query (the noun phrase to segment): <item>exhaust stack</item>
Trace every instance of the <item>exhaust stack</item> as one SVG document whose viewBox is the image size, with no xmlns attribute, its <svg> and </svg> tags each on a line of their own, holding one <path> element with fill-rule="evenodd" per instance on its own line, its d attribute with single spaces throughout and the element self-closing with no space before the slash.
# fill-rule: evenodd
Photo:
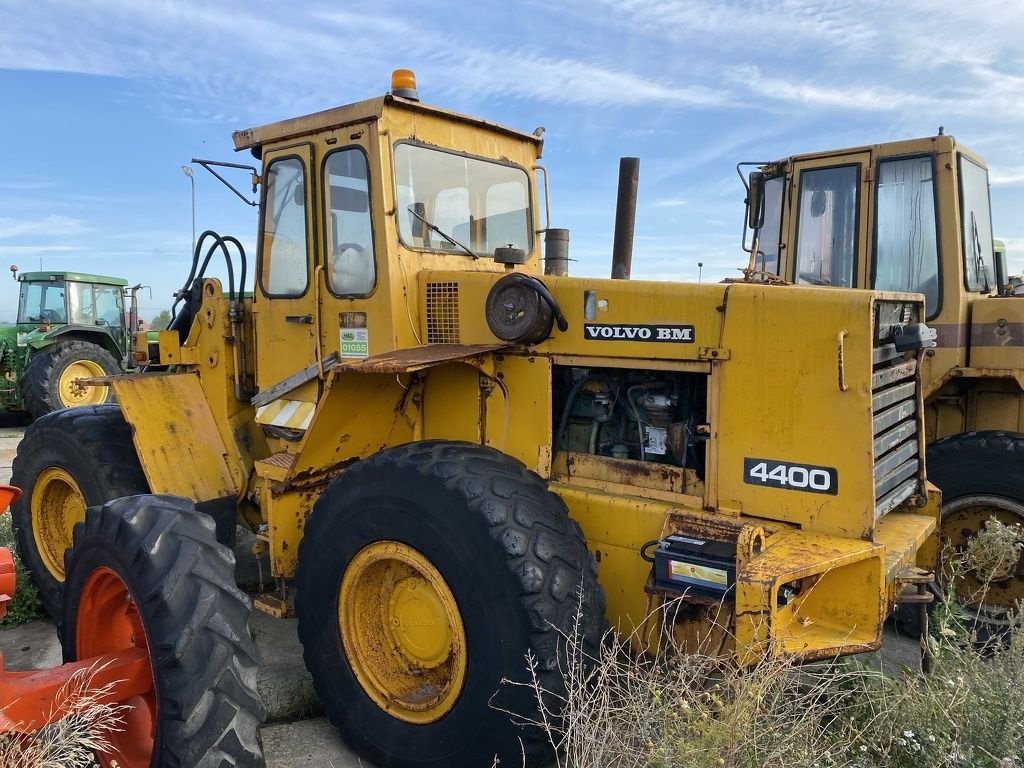
<svg viewBox="0 0 1024 768">
<path fill-rule="evenodd" d="M 639 157 L 622 157 L 620 161 L 620 167 L 612 259 L 611 279 L 630 279 L 639 170 Z"/>
</svg>

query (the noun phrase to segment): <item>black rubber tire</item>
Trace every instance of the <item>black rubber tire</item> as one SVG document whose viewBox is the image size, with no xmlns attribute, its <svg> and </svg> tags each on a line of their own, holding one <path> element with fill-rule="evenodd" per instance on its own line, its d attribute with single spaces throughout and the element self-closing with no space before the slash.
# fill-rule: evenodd
<svg viewBox="0 0 1024 768">
<path fill-rule="evenodd" d="M 103 404 L 53 412 L 30 425 L 19 445 L 12 469 L 12 484 L 22 489 L 23 495 L 11 508 L 13 523 L 22 560 L 39 590 L 44 609 L 56 620 L 61 616 L 60 576 L 49 569 L 39 551 L 34 537 L 31 504 L 38 475 L 50 467 L 63 469 L 76 481 L 88 507 L 120 497 L 149 492 L 149 487 L 132 440 L 132 433 L 117 405 Z"/>
<path fill-rule="evenodd" d="M 1004 513 L 1008 520 L 1024 524 L 1024 435 L 1000 431 L 987 431 L 960 434 L 940 439 L 928 447 L 927 458 L 928 479 L 942 490 L 943 516 L 945 521 L 956 501 L 975 496 L 997 497 L 1010 503 Z M 1010 585 L 1011 591 L 1024 592 L 1024 556 L 1018 562 L 1015 575 L 1011 578 L 1019 583 L 1015 586 Z M 991 592 L 995 597 L 993 605 L 1005 608 L 998 596 L 1001 592 Z M 1020 506 L 1018 510 L 1009 509 L 1011 505 Z"/>
<path fill-rule="evenodd" d="M 248 631 L 251 602 L 234 584 L 234 553 L 216 542 L 212 518 L 196 511 L 190 499 L 165 495 L 142 495 L 119 499 L 88 509 L 86 520 L 75 527 L 73 548 L 67 550 L 64 610 L 62 617 L 64 661 L 75 661 L 78 621 L 89 622 L 89 616 L 79 616 L 79 597 L 89 575 L 102 566 L 117 572 L 133 599 L 145 630 L 156 688 L 157 717 L 153 766 L 157 768 L 220 768 L 264 765 L 257 731 L 267 712 L 256 691 L 258 651 Z"/>
<path fill-rule="evenodd" d="M 315 505 L 300 544 L 296 582 L 298 630 L 306 665 L 328 716 L 351 747 L 378 765 L 400 768 L 464 768 L 491 765 L 496 754 L 504 765 L 534 764 L 550 754 L 545 734 L 538 728 L 518 726 L 506 712 L 535 716 L 537 706 L 533 690 L 501 681 L 527 681 L 526 653 L 534 653 L 542 688 L 557 693 L 565 690 L 559 664 L 566 648 L 562 633 L 572 636 L 579 609 L 579 634 L 589 658 L 595 658 L 606 626 L 604 594 L 596 579 L 596 566 L 577 523 L 569 518 L 564 501 L 548 490 L 545 481 L 517 461 L 493 449 L 467 443 L 426 441 L 387 449 L 352 467 L 334 481 Z M 340 637 L 337 607 L 341 580 L 353 556 L 369 544 L 390 539 L 417 549 L 440 572 L 455 598 L 465 628 L 468 660 L 464 685 L 452 709 L 431 724 L 419 725 L 394 717 L 374 703 L 355 678 Z"/>
<path fill-rule="evenodd" d="M 120 363 L 112 354 L 99 345 L 80 339 L 61 340 L 33 354 L 27 365 L 20 384 L 25 410 L 34 418 L 39 418 L 48 413 L 68 407 L 60 398 L 58 382 L 63 371 L 71 364 L 79 360 L 88 360 L 101 367 L 106 376 L 121 373 Z M 115 401 L 113 388 L 108 388 L 105 404 Z"/>
</svg>

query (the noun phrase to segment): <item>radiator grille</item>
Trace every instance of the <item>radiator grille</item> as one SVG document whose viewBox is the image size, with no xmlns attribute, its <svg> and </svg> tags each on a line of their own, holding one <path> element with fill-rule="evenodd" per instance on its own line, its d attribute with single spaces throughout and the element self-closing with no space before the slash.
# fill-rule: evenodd
<svg viewBox="0 0 1024 768">
<path fill-rule="evenodd" d="M 872 379 L 872 407 L 874 446 L 875 515 L 876 520 L 894 509 L 917 491 L 921 463 L 920 458 L 917 411 L 917 360 L 907 360 L 897 354 L 891 344 L 884 344 L 875 348 L 875 367 Z"/>
<path fill-rule="evenodd" d="M 451 281 L 442 283 L 428 283 L 426 289 L 427 343 L 447 343 L 456 344 L 460 343 L 459 332 L 459 284 Z"/>
</svg>

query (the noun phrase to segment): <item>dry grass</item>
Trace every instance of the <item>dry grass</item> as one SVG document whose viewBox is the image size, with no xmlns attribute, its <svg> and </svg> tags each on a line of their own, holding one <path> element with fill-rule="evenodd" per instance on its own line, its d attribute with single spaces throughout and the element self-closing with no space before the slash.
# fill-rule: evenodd
<svg viewBox="0 0 1024 768">
<path fill-rule="evenodd" d="M 769 659 L 746 671 L 713 654 L 687 654 L 672 650 L 657 658 L 639 658 L 628 652 L 628 639 L 609 637 L 598 658 L 588 658 L 574 636 L 565 637 L 564 679 L 568 694 L 559 698 L 541 689 L 536 674 L 531 680 L 541 712 L 534 725 L 543 729 L 556 753 L 557 768 L 758 768 L 775 765 L 790 768 L 1024 768 L 1024 623 L 1012 612 L 1005 617 L 1004 631 L 988 641 L 979 638 L 971 615 L 949 602 L 936 609 L 930 641 L 934 656 L 932 672 L 926 675 L 908 669 L 890 676 L 859 656 L 805 666 Z M 1019 529 L 989 525 L 977 552 L 965 552 L 957 567 L 995 566 L 994 574 L 1024 543 Z"/>
<path fill-rule="evenodd" d="M 51 712 L 62 710 L 68 713 L 62 718 L 30 735 L 0 735 L 0 765 L 4 768 L 86 768 L 95 765 L 94 754 L 110 749 L 109 736 L 123 727 L 127 706 L 113 703 L 103 703 L 102 699 L 110 692 L 112 686 L 93 687 L 93 679 L 97 669 L 79 671 L 61 688 L 56 697 Z"/>
</svg>

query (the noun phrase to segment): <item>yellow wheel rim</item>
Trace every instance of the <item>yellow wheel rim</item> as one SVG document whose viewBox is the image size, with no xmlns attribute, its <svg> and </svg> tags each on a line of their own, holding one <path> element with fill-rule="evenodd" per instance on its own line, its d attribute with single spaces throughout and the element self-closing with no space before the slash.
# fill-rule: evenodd
<svg viewBox="0 0 1024 768">
<path fill-rule="evenodd" d="M 109 388 L 105 386 L 83 386 L 76 383 L 78 379 L 98 377 L 106 375 L 104 370 L 100 365 L 90 360 L 83 359 L 71 362 L 62 372 L 58 381 L 57 392 L 63 406 L 70 407 L 93 404 L 98 404 L 106 402 Z"/>
<path fill-rule="evenodd" d="M 83 494 L 74 478 L 64 469 L 49 467 L 38 474 L 31 497 L 30 506 L 32 531 L 37 551 L 50 574 L 59 581 L 64 581 L 64 552 L 72 543 L 74 524 L 84 520 L 87 505 Z"/>
<path fill-rule="evenodd" d="M 338 625 L 344 649 L 350 665 L 362 688 L 379 707 L 398 719 L 415 724 L 434 722 L 451 710 L 460 695 L 465 678 L 467 662 L 465 631 L 456 600 L 441 574 L 426 557 L 412 547 L 395 541 L 380 541 L 365 547 L 353 558 L 342 579 L 338 602 Z"/>
<path fill-rule="evenodd" d="M 974 534 L 982 530 L 992 517 L 1007 525 L 1024 524 L 1024 505 L 1002 497 L 980 494 L 956 499 L 943 505 L 941 535 L 945 545 L 955 553 L 963 552 Z M 984 584 L 973 571 L 969 571 L 959 574 L 955 586 L 957 596 L 968 605 L 978 605 L 990 612 L 1003 613 L 1024 598 L 1024 556 L 1013 563 L 1008 563 L 998 572 L 992 575 L 992 581 Z"/>
</svg>

